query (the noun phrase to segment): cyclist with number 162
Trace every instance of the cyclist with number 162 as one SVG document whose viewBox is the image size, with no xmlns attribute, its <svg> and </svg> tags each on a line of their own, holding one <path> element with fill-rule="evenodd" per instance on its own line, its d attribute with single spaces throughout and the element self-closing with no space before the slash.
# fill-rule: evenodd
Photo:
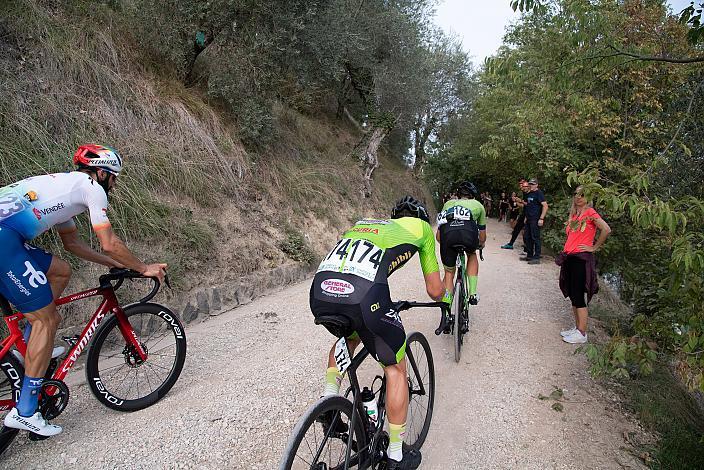
<svg viewBox="0 0 704 470">
<path fill-rule="evenodd" d="M 351 353 L 361 341 L 373 357 L 383 366 L 387 382 L 386 405 L 389 424 L 389 443 L 387 451 L 387 470 L 416 469 L 422 458 L 418 450 L 403 450 L 403 438 L 405 433 L 409 396 L 405 355 L 406 334 L 399 315 L 391 301 L 387 277 L 400 268 L 418 251 L 428 295 L 435 300 L 442 300 L 445 292 L 440 278 L 432 230 L 426 208 L 412 197 L 406 196 L 395 205 L 390 220 L 364 219 L 348 230 L 320 264 L 310 291 L 310 307 L 315 317 L 340 315 L 348 318 L 355 328 L 355 333 L 346 339 Z M 329 352 L 324 395 L 335 395 L 339 393 L 342 377 L 336 366 L 334 345 Z"/>
<path fill-rule="evenodd" d="M 438 226 L 436 237 L 440 244 L 441 260 L 445 268 L 444 285 L 446 290 L 452 293 L 457 258 L 458 254 L 454 247 L 462 245 L 467 253 L 467 269 L 469 280 L 469 295 L 468 300 L 471 305 L 477 305 L 479 298 L 477 292 L 478 275 L 479 265 L 476 250 L 484 247 L 486 240 L 486 213 L 482 204 L 474 198 L 478 196 L 478 191 L 474 184 L 468 181 L 459 183 L 457 190 L 459 199 L 452 199 L 446 202 L 437 218 Z"/>
<path fill-rule="evenodd" d="M 83 259 L 110 267 L 126 267 L 163 281 L 167 264 L 145 264 L 132 253 L 113 231 L 107 215 L 108 193 L 114 186 L 122 168 L 122 159 L 113 148 L 90 144 L 79 146 L 73 158 L 77 171 L 43 175 L 27 178 L 0 189 L 0 292 L 30 322 L 24 331 L 27 344 L 25 363 L 25 373 L 18 403 L 4 418 L 4 425 L 11 428 L 26 430 L 42 436 L 51 436 L 61 433 L 62 427 L 48 423 L 37 410 L 39 393 L 52 353 L 54 338 L 61 318 L 54 302 L 67 286 L 71 273 L 69 263 L 27 243 L 54 226 L 66 250 Z M 79 238 L 73 216 L 89 211 L 91 223 L 104 254 L 97 252 Z"/>
</svg>

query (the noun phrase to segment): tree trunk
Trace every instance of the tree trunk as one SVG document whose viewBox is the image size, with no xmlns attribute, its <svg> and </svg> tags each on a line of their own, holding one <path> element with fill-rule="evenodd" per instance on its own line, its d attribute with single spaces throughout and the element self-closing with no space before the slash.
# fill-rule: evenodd
<svg viewBox="0 0 704 470">
<path fill-rule="evenodd" d="M 361 190 L 363 197 L 370 197 L 372 192 L 372 175 L 375 169 L 379 167 L 378 157 L 377 155 L 379 146 L 383 140 L 388 134 L 390 129 L 382 127 L 372 127 L 362 138 L 353 151 L 353 154 L 359 159 L 363 174 L 363 184 Z"/>
<path fill-rule="evenodd" d="M 349 96 L 349 92 L 351 88 L 351 81 L 348 74 L 343 80 L 337 95 L 337 101 L 338 105 L 337 109 L 336 114 L 337 119 L 342 119 L 345 111 Z"/>
</svg>

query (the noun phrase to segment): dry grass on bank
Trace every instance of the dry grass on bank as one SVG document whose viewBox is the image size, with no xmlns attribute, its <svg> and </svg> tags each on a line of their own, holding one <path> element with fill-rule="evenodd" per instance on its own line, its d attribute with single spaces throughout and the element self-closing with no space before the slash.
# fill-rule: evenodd
<svg viewBox="0 0 704 470">
<path fill-rule="evenodd" d="M 38 0 L 11 0 L 0 3 L 0 187 L 32 174 L 70 170 L 72 153 L 81 142 L 105 143 L 118 149 L 125 158 L 125 171 L 111 200 L 110 215 L 116 230 L 143 258 L 168 262 L 179 292 L 175 304 L 192 288 L 234 279 L 256 270 L 274 267 L 297 258 L 281 248 L 300 245 L 302 239 L 313 252 L 323 252 L 345 227 L 361 216 L 386 216 L 393 200 L 408 192 L 422 194 L 422 187 L 406 172 L 400 160 L 381 155 L 382 166 L 375 173 L 376 191 L 370 200 L 360 197 L 361 173 L 350 152 L 360 135 L 328 115 L 306 116 L 278 104 L 274 110 L 276 137 L 270 147 L 246 150 L 240 141 L 235 119 L 212 107 L 198 90 L 190 90 L 167 76 L 155 75 L 153 63 L 147 71 L 129 35 L 97 4 L 69 15 L 60 7 L 52 7 Z M 93 283 L 103 268 L 88 268 L 73 260 L 81 274 L 68 289 L 81 288 Z M 63 257 L 55 237 L 45 235 L 40 242 Z M 85 218 L 79 224 L 85 236 L 91 237 Z"/>
</svg>

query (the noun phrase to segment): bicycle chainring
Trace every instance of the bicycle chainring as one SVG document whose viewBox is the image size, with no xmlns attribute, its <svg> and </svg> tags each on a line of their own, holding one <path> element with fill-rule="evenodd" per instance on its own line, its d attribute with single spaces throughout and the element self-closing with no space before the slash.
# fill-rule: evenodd
<svg viewBox="0 0 704 470">
<path fill-rule="evenodd" d="M 60 415 L 65 409 L 69 400 L 69 390 L 67 385 L 63 381 L 52 379 L 43 381 L 41 392 L 41 396 L 39 404 L 39 409 L 45 419 L 50 420 L 54 419 Z"/>
</svg>

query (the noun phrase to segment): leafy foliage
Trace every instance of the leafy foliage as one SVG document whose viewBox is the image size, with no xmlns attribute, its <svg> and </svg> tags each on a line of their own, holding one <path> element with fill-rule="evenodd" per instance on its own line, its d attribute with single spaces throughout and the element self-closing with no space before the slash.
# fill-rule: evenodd
<svg viewBox="0 0 704 470">
<path fill-rule="evenodd" d="M 467 113 L 446 124 L 425 175 L 440 200 L 452 182 L 469 177 L 483 190 L 501 191 L 514 185 L 519 177 L 537 176 L 546 190 L 551 205 L 545 233 L 546 242 L 556 251 L 561 251 L 571 188 L 580 185 L 612 227 L 612 235 L 599 256 L 602 270 L 618 281 L 621 297 L 634 308 L 628 335 L 623 332 L 605 350 L 587 349 L 598 370 L 620 377 L 650 372 L 656 355 L 650 346 L 675 354 L 680 360 L 680 371 L 692 386 L 703 388 L 704 352 L 704 192 L 701 185 L 704 168 L 704 71 L 700 62 L 670 63 L 670 58 L 697 57 L 698 51 L 688 35 L 696 23 L 682 24 L 661 1 L 610 0 L 578 1 L 512 2 L 524 14 L 518 23 L 507 30 L 503 45 L 475 78 L 476 93 Z M 629 56 L 623 51 L 639 51 Z"/>
</svg>

